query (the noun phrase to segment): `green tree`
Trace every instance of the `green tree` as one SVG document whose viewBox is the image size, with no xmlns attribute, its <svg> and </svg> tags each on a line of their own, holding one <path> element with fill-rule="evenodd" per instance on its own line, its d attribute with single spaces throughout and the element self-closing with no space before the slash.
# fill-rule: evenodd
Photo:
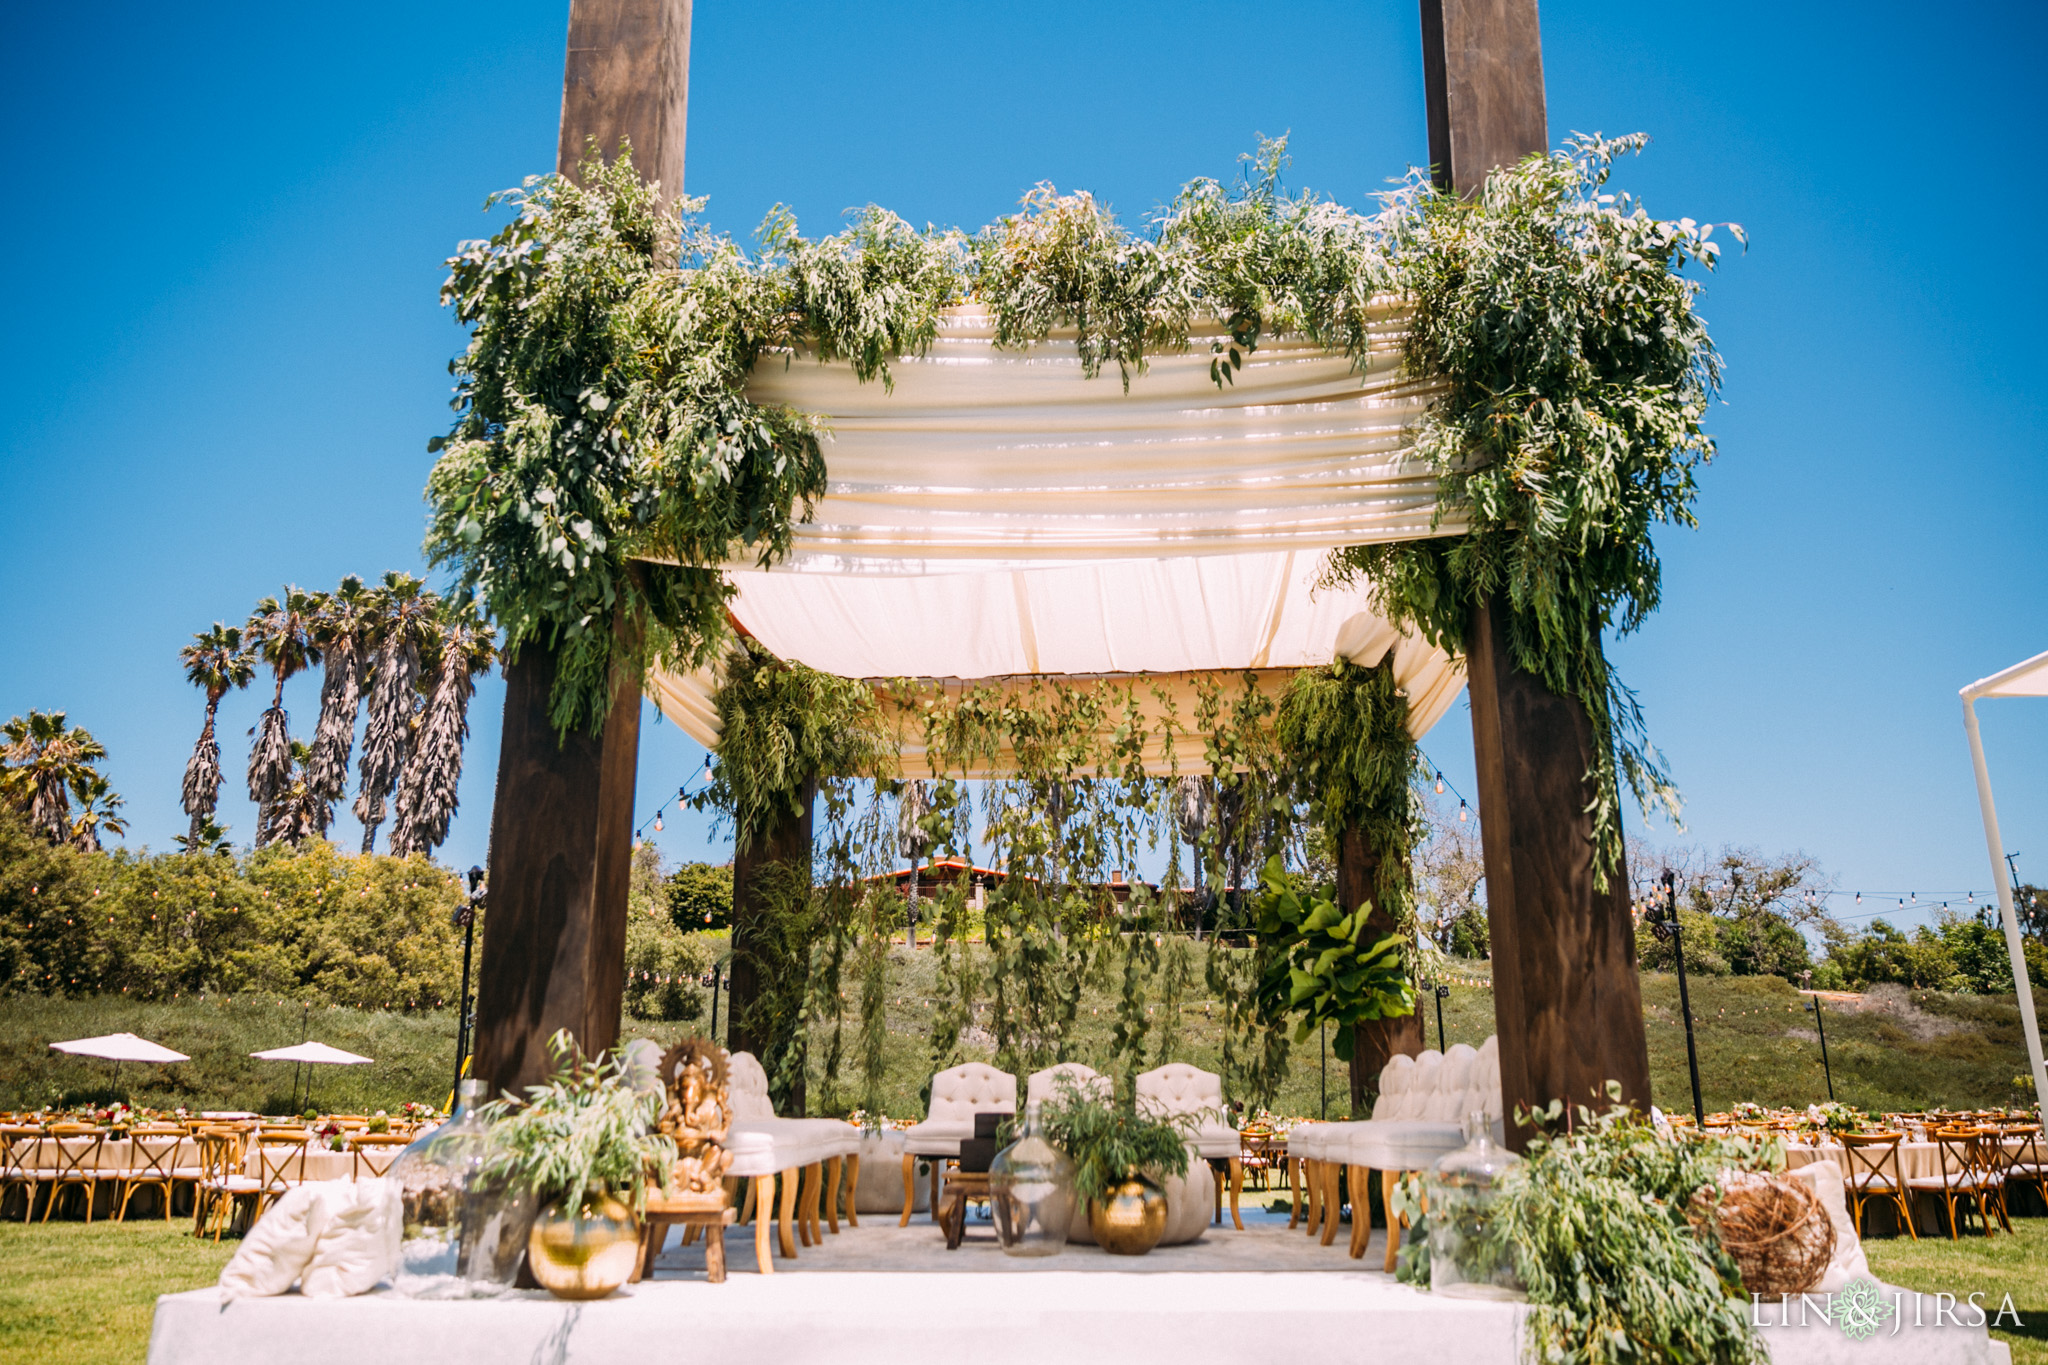
<svg viewBox="0 0 2048 1365">
<path fill-rule="evenodd" d="M 26 817 L 31 828 L 54 845 L 72 840 L 74 831 L 70 813 L 71 795 L 100 776 L 91 765 L 107 756 L 104 747 L 83 727 L 67 726 L 67 713 L 30 711 L 26 717 L 17 716 L 0 726 L 0 796 Z"/>
<path fill-rule="evenodd" d="M 683 865 L 666 879 L 665 890 L 669 916 L 676 927 L 685 932 L 721 931 L 730 929 L 733 897 L 733 870 L 730 864 L 687 863 Z"/>
<path fill-rule="evenodd" d="M 227 692 L 247 686 L 254 676 L 255 660 L 245 648 L 241 630 L 218 621 L 208 630 L 194 634 L 193 642 L 179 651 L 187 680 L 202 690 L 206 700 L 203 726 L 184 773 L 181 805 L 192 821 L 187 842 L 196 849 L 204 826 L 212 822 L 223 780 L 216 729 L 217 708 Z"/>
</svg>

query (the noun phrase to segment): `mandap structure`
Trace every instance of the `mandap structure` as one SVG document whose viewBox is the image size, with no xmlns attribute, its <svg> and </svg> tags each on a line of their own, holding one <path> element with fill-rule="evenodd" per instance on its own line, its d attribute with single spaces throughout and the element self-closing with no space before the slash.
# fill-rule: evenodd
<svg viewBox="0 0 2048 1365">
<path fill-rule="evenodd" d="M 1719 376 L 1683 267 L 1713 264 L 1712 228 L 1656 220 L 1601 187 L 1625 140 L 1548 150 L 1535 0 L 1422 0 L 1431 166 L 1372 216 L 1278 188 L 1282 149 L 1269 147 L 1239 188 L 1195 181 L 1145 234 L 1125 231 L 1084 196 L 1041 191 L 982 234 L 919 232 L 877 210 L 821 242 L 773 220 L 756 257 L 701 229 L 681 196 L 690 14 L 688 0 L 573 0 L 557 177 L 518 195 L 518 223 L 455 257 L 446 296 L 473 330 L 456 422 L 434 476 L 432 552 L 478 591 L 506 631 L 509 687 L 493 826 L 474 1071 L 501 1088 L 538 1080 L 558 1027 L 596 1048 L 617 1036 L 640 693 L 702 742 L 718 748 L 731 643 L 905 700 L 1022 695 L 1049 681 L 1120 688 L 1146 737 L 1121 763 L 1153 776 L 1228 768 L 1184 717 L 1223 687 L 1279 698 L 1296 674 L 1348 660 L 1354 682 L 1400 698 L 1396 737 L 1417 738 L 1470 689 L 1506 1104 L 1592 1101 L 1611 1082 L 1646 1107 L 1648 1071 L 1620 835 L 1620 793 L 1671 795 L 1600 645 L 1656 608 L 1655 523 L 1689 523 L 1693 472 L 1713 451 L 1698 423 Z M 745 933 L 750 876 L 769 862 L 809 864 L 811 784 L 840 773 L 789 774 L 790 810 L 741 825 L 735 934 Z M 941 755 L 900 725 L 863 776 L 1000 776 L 1019 760 L 1003 743 Z M 1353 909 L 1407 852 L 1334 797 L 1340 893 Z M 1412 1018 L 1377 1030 L 1378 1051 L 1421 1049 Z"/>
</svg>

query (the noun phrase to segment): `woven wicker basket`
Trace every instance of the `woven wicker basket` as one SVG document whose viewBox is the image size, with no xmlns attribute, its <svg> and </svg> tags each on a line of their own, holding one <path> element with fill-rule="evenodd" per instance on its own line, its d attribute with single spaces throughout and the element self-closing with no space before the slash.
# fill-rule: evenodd
<svg viewBox="0 0 2048 1365">
<path fill-rule="evenodd" d="M 1740 1272 L 1744 1287 L 1755 1295 L 1773 1297 L 1810 1291 L 1821 1280 L 1835 1252 L 1835 1229 L 1827 1210 L 1805 1183 L 1758 1172 L 1731 1172 L 1723 1177 L 1718 1187 L 1701 1190 L 1693 1201 L 1692 1220 L 1696 1226 L 1709 1223 Z"/>
</svg>

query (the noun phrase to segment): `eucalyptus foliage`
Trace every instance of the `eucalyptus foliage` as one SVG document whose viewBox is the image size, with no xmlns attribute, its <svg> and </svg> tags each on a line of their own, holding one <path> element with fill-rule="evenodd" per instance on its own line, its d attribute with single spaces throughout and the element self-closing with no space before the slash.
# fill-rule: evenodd
<svg viewBox="0 0 2048 1365">
<path fill-rule="evenodd" d="M 1492 600 L 1513 662 L 1584 706 L 1593 728 L 1593 767 L 1586 775 L 1600 883 L 1622 863 L 1619 781 L 1646 807 L 1655 799 L 1677 817 L 1678 794 L 1649 742 L 1635 697 L 1612 673 L 1602 649 L 1602 633 L 1635 631 L 1660 602 L 1661 568 L 1651 533 L 1660 522 L 1692 527 L 1696 471 L 1715 451 L 1702 423 L 1721 378 L 1721 363 L 1695 306 L 1701 284 L 1681 273 L 1689 264 L 1711 269 L 1719 253 L 1709 225 L 1653 219 L 1632 197 L 1606 191 L 1613 160 L 1646 144 L 1641 134 L 1618 139 L 1576 138 L 1562 150 L 1494 173 L 1472 200 L 1438 193 L 1418 178 L 1392 197 L 1383 217 L 1402 288 L 1415 303 L 1407 357 L 1412 372 L 1444 381 L 1448 389 L 1415 436 L 1415 449 L 1440 475 L 1438 516 L 1465 518 L 1463 535 L 1351 548 L 1332 557 L 1332 579 L 1365 578 L 1381 611 L 1455 653 L 1467 650 L 1474 607 Z"/>
<path fill-rule="evenodd" d="M 1094 1090 L 1075 1084 L 1072 1075 L 1061 1075 L 1054 1097 L 1040 1109 L 1046 1138 L 1075 1163 L 1074 1190 L 1082 1204 L 1101 1197 L 1110 1187 L 1136 1173 L 1183 1176 L 1189 1167 L 1187 1134 L 1198 1123 L 1199 1115 L 1156 1115 L 1138 1110 L 1128 1082 L 1120 1088 L 1116 1098 L 1106 1100 Z"/>
<path fill-rule="evenodd" d="M 1737 1270 L 1708 1227 L 1695 1227 L 1688 1219 L 1688 1203 L 1729 1169 L 1768 1169 L 1777 1163 L 1769 1140 L 1677 1136 L 1617 1107 L 1599 1116 L 1581 1108 L 1572 1130 L 1532 1140 L 1526 1159 L 1508 1171 L 1488 1233 L 1510 1248 L 1531 1303 L 1525 1326 L 1529 1358 L 1550 1365 L 1760 1365 L 1768 1353 L 1748 1322 L 1748 1301 Z M 1547 1116 L 1555 1124 L 1562 1106 L 1553 1101 Z"/>
<path fill-rule="evenodd" d="M 656 1129 L 664 1102 L 661 1094 L 634 1090 L 623 1047 L 591 1060 L 582 1057 L 571 1034 L 562 1029 L 549 1040 L 548 1047 L 556 1072 L 547 1082 L 529 1087 L 524 1101 L 508 1095 L 479 1107 L 479 1114 L 490 1127 L 484 1170 L 486 1178 L 508 1179 L 530 1187 L 539 1199 L 556 1201 L 567 1212 L 607 1194 L 642 1210 L 648 1183 L 665 1188 L 677 1152 L 673 1141 Z"/>
</svg>

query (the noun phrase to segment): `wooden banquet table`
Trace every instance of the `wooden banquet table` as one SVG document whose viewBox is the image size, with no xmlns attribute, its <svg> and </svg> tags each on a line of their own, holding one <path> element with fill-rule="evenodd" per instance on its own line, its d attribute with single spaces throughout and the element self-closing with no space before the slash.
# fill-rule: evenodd
<svg viewBox="0 0 2048 1365">
<path fill-rule="evenodd" d="M 1901 1177 L 1909 1183 L 1920 1179 L 1939 1180 L 1943 1173 L 1939 1144 L 1930 1139 L 1921 1141 L 1906 1140 L 1897 1148 Z M 1788 1169 L 1794 1169 L 1820 1159 L 1830 1160 L 1847 1173 L 1847 1166 L 1841 1144 L 1834 1142 L 1816 1144 L 1787 1142 L 1786 1163 Z M 2037 1140 L 2031 1134 L 2006 1139 L 2002 1144 L 2008 1156 L 2023 1162 L 2041 1160 L 2027 1149 Z M 1874 1151 L 1865 1154 L 1874 1160 Z"/>
</svg>

